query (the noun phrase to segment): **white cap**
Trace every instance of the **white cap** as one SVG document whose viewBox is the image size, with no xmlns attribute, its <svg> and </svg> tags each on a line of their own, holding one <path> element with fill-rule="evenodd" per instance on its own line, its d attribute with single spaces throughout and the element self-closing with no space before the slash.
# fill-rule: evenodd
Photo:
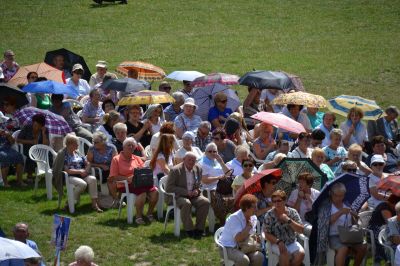
<svg viewBox="0 0 400 266">
<path fill-rule="evenodd" d="M 372 156 L 371 161 L 371 165 L 370 163 L 371 167 L 374 163 L 385 163 L 385 161 L 382 155 L 380 155 L 376 154 Z"/>
<path fill-rule="evenodd" d="M 190 98 L 185 99 L 185 101 L 183 105 L 180 107 L 182 108 L 186 105 L 188 105 L 193 106 L 197 108 L 198 107 L 195 103 L 194 99 L 189 97 Z"/>
<path fill-rule="evenodd" d="M 107 68 L 107 62 L 105 61 L 99 60 L 96 65 L 96 67 L 103 68 Z"/>
</svg>

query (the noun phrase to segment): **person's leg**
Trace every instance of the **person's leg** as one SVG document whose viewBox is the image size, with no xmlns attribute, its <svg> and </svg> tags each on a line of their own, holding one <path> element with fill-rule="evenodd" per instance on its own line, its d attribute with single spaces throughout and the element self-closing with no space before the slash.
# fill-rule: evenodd
<svg viewBox="0 0 400 266">
<path fill-rule="evenodd" d="M 354 246 L 354 248 L 353 248 L 355 252 L 354 257 L 354 266 L 358 266 L 361 265 L 364 258 L 366 254 L 367 250 L 367 245 L 365 244 L 361 244 Z"/>
<path fill-rule="evenodd" d="M 23 184 L 23 173 L 24 165 L 22 164 L 16 164 L 16 177 L 17 181 L 19 184 Z"/>
<path fill-rule="evenodd" d="M 141 193 L 140 195 L 136 195 L 135 203 L 136 213 L 136 219 L 141 218 L 143 218 L 143 211 L 144 205 L 146 201 L 146 193 Z"/>
<path fill-rule="evenodd" d="M 98 203 L 98 199 L 97 182 L 96 177 L 90 175 L 85 178 L 84 179 L 87 184 L 88 188 L 89 194 L 92 200 L 92 208 L 99 212 L 103 211 L 99 207 Z"/>
<path fill-rule="evenodd" d="M 286 249 L 284 252 L 280 252 L 279 257 L 279 266 L 289 266 L 290 264 L 291 255 L 290 254 Z"/>
<path fill-rule="evenodd" d="M 2 167 L 1 170 L 1 172 L 5 188 L 6 187 L 10 187 L 9 183 L 8 182 L 8 178 L 7 180 L 9 170 L 9 166 L 5 166 L 7 167 Z"/>
<path fill-rule="evenodd" d="M 339 248 L 336 250 L 335 261 L 335 265 L 338 266 L 344 266 L 345 264 L 346 259 L 348 252 L 348 247 L 344 247 L 346 246 Z"/>
<path fill-rule="evenodd" d="M 79 200 L 80 196 L 81 193 L 86 189 L 87 185 L 87 183 L 81 178 L 70 176 L 69 177 L 69 183 L 73 185 L 74 199 L 76 203 Z"/>
<path fill-rule="evenodd" d="M 191 200 L 192 205 L 195 207 L 196 211 L 196 230 L 203 231 L 204 231 L 206 221 L 209 209 L 210 203 L 208 199 L 201 195 Z"/>
<path fill-rule="evenodd" d="M 194 229 L 193 220 L 192 222 L 191 213 L 192 205 L 189 199 L 181 197 L 179 197 L 176 199 L 177 207 L 180 209 L 181 213 L 181 218 L 183 225 L 185 231 L 193 231 Z"/>
<path fill-rule="evenodd" d="M 262 252 L 258 251 L 254 252 L 246 255 L 249 257 L 251 265 L 254 266 L 262 266 L 264 261 L 264 256 Z"/>
<path fill-rule="evenodd" d="M 291 265 L 298 266 L 302 265 L 304 258 L 305 254 L 304 250 L 300 250 L 292 254 L 293 260 L 292 258 Z"/>
<path fill-rule="evenodd" d="M 228 259 L 232 260 L 235 262 L 235 266 L 246 266 L 250 265 L 250 260 L 248 256 L 239 250 L 235 248 L 226 248 L 227 252 L 227 255 Z"/>
<path fill-rule="evenodd" d="M 152 215 L 155 207 L 157 205 L 159 194 L 157 190 L 155 190 L 149 193 L 149 204 L 148 209 L 147 216 Z"/>
</svg>

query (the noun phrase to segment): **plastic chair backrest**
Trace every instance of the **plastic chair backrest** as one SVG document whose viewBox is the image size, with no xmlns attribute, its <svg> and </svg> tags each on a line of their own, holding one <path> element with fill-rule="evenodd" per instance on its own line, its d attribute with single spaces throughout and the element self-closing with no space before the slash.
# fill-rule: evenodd
<svg viewBox="0 0 400 266">
<path fill-rule="evenodd" d="M 36 144 L 38 145 L 33 145 L 29 150 L 29 157 L 36 162 L 39 169 L 45 171 L 50 168 L 50 163 L 49 165 L 50 160 L 49 155 L 50 153 L 53 157 L 53 161 L 57 155 L 55 151 L 50 147 L 46 145 L 40 144 Z"/>
<path fill-rule="evenodd" d="M 165 191 L 165 187 L 167 180 L 168 176 L 165 176 L 161 178 L 159 182 L 159 187 L 162 193 L 166 194 L 170 194 Z"/>
<path fill-rule="evenodd" d="M 214 234 L 214 240 L 217 245 L 222 247 L 222 246 L 219 241 L 219 239 L 223 231 L 224 227 L 220 227 Z"/>
<path fill-rule="evenodd" d="M 360 223 L 363 228 L 367 228 L 369 224 L 370 220 L 372 216 L 373 211 L 366 211 L 359 213 L 359 221 Z"/>
<path fill-rule="evenodd" d="M 92 146 L 92 143 L 91 143 L 87 140 L 83 138 L 79 137 L 78 136 L 79 142 L 79 152 L 83 155 L 87 154 L 85 152 L 85 146 L 89 147 L 88 148 Z"/>
</svg>

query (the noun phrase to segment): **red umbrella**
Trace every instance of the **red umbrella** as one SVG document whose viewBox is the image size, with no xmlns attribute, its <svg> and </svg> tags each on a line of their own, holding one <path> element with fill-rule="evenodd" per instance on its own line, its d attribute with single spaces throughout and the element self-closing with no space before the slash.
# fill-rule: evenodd
<svg viewBox="0 0 400 266">
<path fill-rule="evenodd" d="M 251 116 L 251 118 L 270 124 L 278 128 L 282 129 L 298 134 L 302 132 L 306 132 L 304 126 L 300 123 L 280 113 L 263 112 L 259 112 Z"/>
<path fill-rule="evenodd" d="M 392 175 L 382 179 L 378 182 L 377 187 L 378 190 L 389 191 L 393 194 L 400 197 L 400 176 L 396 176 Z"/>
<path fill-rule="evenodd" d="M 259 181 L 264 177 L 268 175 L 272 175 L 277 181 L 281 178 L 282 172 L 282 170 L 278 168 L 274 169 L 267 169 L 253 175 L 251 178 L 247 179 L 237 192 L 235 198 L 235 208 L 238 209 L 240 200 L 244 194 L 253 194 L 257 192 L 261 191 L 261 186 Z"/>
</svg>

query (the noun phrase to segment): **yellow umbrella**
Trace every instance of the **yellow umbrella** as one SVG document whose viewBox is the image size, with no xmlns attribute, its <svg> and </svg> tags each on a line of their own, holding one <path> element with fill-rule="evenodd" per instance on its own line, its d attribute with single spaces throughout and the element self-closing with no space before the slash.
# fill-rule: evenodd
<svg viewBox="0 0 400 266">
<path fill-rule="evenodd" d="M 293 104 L 307 106 L 305 107 L 323 108 L 327 106 L 327 104 L 326 100 L 322 96 L 304 92 L 299 91 L 297 92 L 290 93 L 284 94 L 282 94 L 275 98 L 272 102 L 272 104 L 278 105 Z"/>
<path fill-rule="evenodd" d="M 165 103 L 171 103 L 175 101 L 173 97 L 169 94 L 165 92 L 157 91 L 144 90 L 142 91 L 136 92 L 126 96 L 121 99 L 118 103 L 119 106 L 132 105 L 150 104 Z"/>
</svg>

